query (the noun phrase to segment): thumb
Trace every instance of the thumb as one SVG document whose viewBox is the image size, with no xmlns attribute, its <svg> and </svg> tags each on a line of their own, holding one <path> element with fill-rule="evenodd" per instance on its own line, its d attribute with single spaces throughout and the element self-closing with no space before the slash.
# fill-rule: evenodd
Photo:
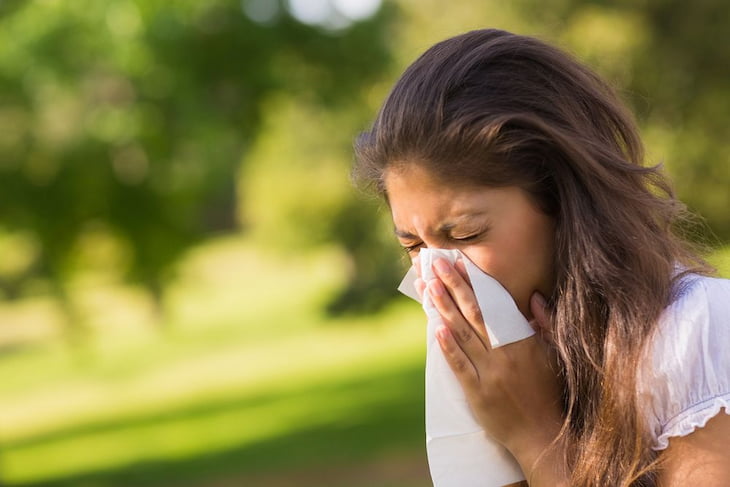
<svg viewBox="0 0 730 487">
<path fill-rule="evenodd" d="M 547 308 L 547 303 L 543 295 L 536 290 L 530 298 L 530 308 L 533 315 L 533 319 L 530 323 L 535 330 L 541 337 L 545 341 L 551 345 L 554 345 L 553 332 L 553 328 L 549 312 Z"/>
</svg>

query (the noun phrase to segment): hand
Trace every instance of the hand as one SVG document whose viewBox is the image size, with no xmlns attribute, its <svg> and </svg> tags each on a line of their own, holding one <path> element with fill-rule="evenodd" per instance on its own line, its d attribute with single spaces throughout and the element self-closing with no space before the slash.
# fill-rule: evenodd
<svg viewBox="0 0 730 487">
<path fill-rule="evenodd" d="M 495 349 L 491 347 L 477 303 L 462 262 L 455 267 L 443 259 L 438 259 L 433 267 L 437 278 L 427 283 L 419 283 L 416 287 L 422 292 L 428 292 L 446 325 L 436 331 L 437 338 L 448 362 L 465 392 L 468 401 L 478 421 L 493 438 L 505 446 L 516 458 L 526 473 L 531 472 L 540 456 L 556 437 L 562 425 L 561 385 L 554 351 L 547 341 L 551 329 L 544 299 L 535 292 L 530 302 L 538 335 Z"/>
</svg>

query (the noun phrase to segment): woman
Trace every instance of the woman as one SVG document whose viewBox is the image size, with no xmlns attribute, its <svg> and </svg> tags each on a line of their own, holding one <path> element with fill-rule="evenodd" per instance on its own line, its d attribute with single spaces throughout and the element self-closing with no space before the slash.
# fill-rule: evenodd
<svg viewBox="0 0 730 487">
<path fill-rule="evenodd" d="M 643 150 L 634 121 L 607 84 L 563 52 L 537 40 L 496 30 L 481 30 L 461 35 L 433 46 L 406 70 L 385 102 L 371 130 L 359 136 L 355 177 L 374 186 L 390 205 L 397 238 L 413 259 L 421 248 L 456 248 L 503 285 L 540 333 L 531 338 L 492 350 L 463 266 L 436 261 L 436 279 L 419 285 L 420 291 L 429 293 L 446 324 L 437 334 L 442 349 L 481 425 L 516 457 L 531 486 L 715 486 L 730 484 L 730 282 L 707 277 L 708 268 L 673 231 L 686 216 L 658 168 L 643 166 Z"/>
</svg>

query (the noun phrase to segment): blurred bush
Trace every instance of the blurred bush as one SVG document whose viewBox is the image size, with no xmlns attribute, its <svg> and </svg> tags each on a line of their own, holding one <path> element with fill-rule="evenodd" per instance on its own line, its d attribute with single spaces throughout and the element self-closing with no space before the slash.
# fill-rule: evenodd
<svg viewBox="0 0 730 487">
<path fill-rule="evenodd" d="M 276 106 L 277 96 L 291 103 L 304 102 L 318 111 L 357 109 L 360 93 L 380 76 L 389 59 L 386 12 L 365 19 L 308 25 L 294 18 L 284 4 L 272 0 L 134 1 L 61 0 L 41 2 L 0 2 L 0 187 L 0 226 L 8 246 L 19 248 L 12 264 L 0 268 L 0 281 L 6 297 L 16 297 L 42 289 L 66 297 L 69 276 L 90 258 L 149 289 L 159 300 L 174 263 L 186 249 L 215 233 L 238 229 L 236 172 L 242 160 L 270 169 L 260 182 L 268 188 L 272 182 L 293 188 L 293 192 L 273 190 L 284 206 L 308 181 L 290 178 L 291 174 L 310 174 L 309 182 L 330 181 L 308 201 L 318 201 L 311 210 L 328 209 L 314 217 L 321 228 L 344 197 L 347 147 L 341 143 L 350 137 L 356 123 L 339 128 L 337 154 L 313 166 L 290 151 L 285 170 L 273 159 L 254 159 L 245 156 L 274 110 L 295 111 L 290 105 Z M 319 135 L 322 128 L 304 119 L 299 126 Z M 100 242 L 111 242 L 108 253 L 97 251 Z M 305 228 L 287 220 L 280 227 Z"/>
<path fill-rule="evenodd" d="M 693 209 L 706 218 L 710 228 L 724 241 L 730 240 L 730 147 L 730 82 L 730 45 L 725 38 L 730 28 L 730 4 L 722 0 L 705 0 L 689 3 L 672 0 L 650 0 L 646 2 L 564 2 L 552 15 L 565 19 L 560 39 L 619 87 L 635 110 L 643 128 L 650 162 L 664 164 L 673 178 L 679 197 Z"/>
</svg>

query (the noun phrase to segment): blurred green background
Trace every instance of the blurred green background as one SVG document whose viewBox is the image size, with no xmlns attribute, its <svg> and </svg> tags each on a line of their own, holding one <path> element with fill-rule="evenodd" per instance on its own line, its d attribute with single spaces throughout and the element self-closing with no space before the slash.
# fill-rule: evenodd
<svg viewBox="0 0 730 487">
<path fill-rule="evenodd" d="M 517 1 L 355 0 L 0 0 L 0 484 L 31 486 L 428 486 L 423 444 L 423 322 L 418 307 L 392 292 L 406 266 L 391 236 L 386 211 L 372 198 L 356 193 L 348 179 L 353 136 L 366 127 L 397 76 L 419 53 L 438 40 L 475 28 L 497 27 L 542 37 L 574 52 L 617 86 L 640 120 L 651 162 L 665 164 L 682 199 L 707 219 L 691 235 L 715 247 L 709 258 L 730 277 L 730 163 L 730 3 L 721 0 Z"/>
</svg>

